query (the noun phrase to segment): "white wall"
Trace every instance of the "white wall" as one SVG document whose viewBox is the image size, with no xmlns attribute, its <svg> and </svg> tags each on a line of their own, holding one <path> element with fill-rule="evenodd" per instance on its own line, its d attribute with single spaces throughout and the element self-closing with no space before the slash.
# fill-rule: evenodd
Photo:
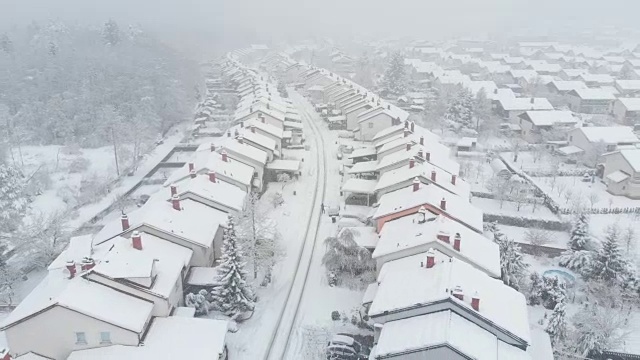
<svg viewBox="0 0 640 360">
<path fill-rule="evenodd" d="M 364 121 L 359 122 L 360 128 L 360 140 L 365 141 L 371 141 L 376 134 L 381 131 L 393 125 L 393 119 L 388 115 L 384 113 L 380 113 Z"/>
</svg>

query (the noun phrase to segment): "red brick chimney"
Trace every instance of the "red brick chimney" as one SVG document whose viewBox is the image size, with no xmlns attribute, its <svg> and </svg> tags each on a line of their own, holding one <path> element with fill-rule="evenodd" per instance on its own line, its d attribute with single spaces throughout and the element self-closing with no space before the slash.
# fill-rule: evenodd
<svg viewBox="0 0 640 360">
<path fill-rule="evenodd" d="M 436 174 L 435 170 L 432 170 L 431 173 L 431 181 L 435 182 L 436 180 Z"/>
<path fill-rule="evenodd" d="M 404 136 L 405 138 L 409 136 L 410 132 L 409 130 L 405 128 L 404 132 Z"/>
<path fill-rule="evenodd" d="M 413 192 L 415 192 L 419 190 L 420 186 L 420 180 L 416 177 L 415 177 L 412 184 L 413 184 Z"/>
<path fill-rule="evenodd" d="M 129 220 L 127 215 L 123 213 L 121 217 L 122 232 L 123 231 L 125 231 L 129 229 L 130 225 Z"/>
<path fill-rule="evenodd" d="M 216 183 L 216 173 L 212 170 L 211 169 L 208 173 L 209 177 L 209 179 L 211 182 Z"/>
<path fill-rule="evenodd" d="M 421 159 L 423 158 L 424 154 L 422 149 L 419 149 L 418 153 L 418 157 Z"/>
<path fill-rule="evenodd" d="M 222 159 L 222 161 L 227 162 L 228 162 L 228 155 L 226 151 L 224 149 L 221 153 Z"/>
<path fill-rule="evenodd" d="M 406 146 L 406 150 L 409 151 L 411 150 L 411 142 L 407 142 Z"/>
<path fill-rule="evenodd" d="M 424 136 L 421 136 L 419 141 L 420 145 L 424 145 Z"/>
<path fill-rule="evenodd" d="M 66 267 L 69 272 L 69 279 L 71 279 L 75 277 L 77 271 L 75 261 L 71 260 L 66 262 Z"/>
<path fill-rule="evenodd" d="M 451 183 L 454 185 L 456 185 L 456 181 L 457 177 L 455 174 L 452 174 L 451 179 Z"/>
<path fill-rule="evenodd" d="M 462 301 L 464 301 L 464 293 L 462 288 L 458 285 L 453 289 L 452 294 L 452 295 Z"/>
<path fill-rule="evenodd" d="M 171 198 L 173 209 L 180 211 L 181 209 L 180 203 L 180 199 L 179 199 L 178 195 L 173 195 L 172 200 Z"/>
<path fill-rule="evenodd" d="M 210 147 L 210 151 L 213 152 L 215 152 L 216 148 L 215 144 L 211 143 Z"/>
<path fill-rule="evenodd" d="M 461 247 L 461 237 L 460 233 L 456 233 L 454 237 L 454 242 L 453 246 L 454 250 L 459 251 L 460 251 Z"/>
<path fill-rule="evenodd" d="M 190 173 L 195 170 L 195 166 L 193 162 L 189 162 L 188 164 L 188 168 Z"/>
<path fill-rule="evenodd" d="M 91 269 L 95 266 L 95 262 L 92 258 L 88 257 L 84 257 L 81 264 L 81 270 L 83 271 L 87 271 Z"/>
<path fill-rule="evenodd" d="M 410 127 L 410 129 L 412 133 L 415 132 L 415 123 L 413 122 L 411 122 Z"/>
<path fill-rule="evenodd" d="M 256 132 L 256 128 L 253 124 L 251 127 L 251 132 L 254 133 Z"/>
<path fill-rule="evenodd" d="M 448 243 L 450 242 L 450 237 L 449 233 L 443 230 L 439 230 L 436 236 L 438 240 Z"/>
<path fill-rule="evenodd" d="M 132 235 L 132 247 L 138 250 L 142 250 L 142 242 L 141 235 L 138 231 L 134 231 Z"/>
<path fill-rule="evenodd" d="M 413 157 L 409 159 L 409 168 L 413 168 L 415 165 L 415 157 L 414 159 Z"/>
<path fill-rule="evenodd" d="M 426 152 L 425 156 L 425 160 L 428 161 L 430 161 L 430 152 Z"/>
<path fill-rule="evenodd" d="M 435 251 L 431 248 L 427 251 L 426 255 L 427 257 L 426 264 L 426 268 L 430 268 L 434 267 L 435 263 Z"/>
<path fill-rule="evenodd" d="M 440 202 L 440 207 L 442 210 L 446 210 L 446 201 L 443 197 Z"/>
<path fill-rule="evenodd" d="M 172 198 L 175 195 L 177 195 L 177 185 L 175 184 L 171 184 L 170 187 L 170 192 Z"/>
<path fill-rule="evenodd" d="M 480 298 L 478 292 L 476 291 L 472 297 L 471 303 L 472 307 L 475 311 L 479 311 L 480 302 Z"/>
<path fill-rule="evenodd" d="M 192 178 L 196 178 L 197 175 L 195 170 L 191 170 L 190 173 L 190 177 Z"/>
</svg>

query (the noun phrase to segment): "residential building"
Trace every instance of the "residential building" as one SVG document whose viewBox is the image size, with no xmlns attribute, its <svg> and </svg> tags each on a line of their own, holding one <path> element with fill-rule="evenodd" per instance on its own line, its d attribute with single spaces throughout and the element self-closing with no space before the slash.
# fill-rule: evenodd
<svg viewBox="0 0 640 360">
<path fill-rule="evenodd" d="M 570 111 L 560 111 L 553 110 L 549 111 L 527 111 L 519 116 L 522 137 L 529 142 L 534 143 L 538 143 L 549 140 L 553 140 L 559 137 L 566 138 L 566 132 L 575 127 L 578 121 Z"/>
<path fill-rule="evenodd" d="M 613 105 L 613 109 L 612 111 L 618 123 L 625 125 L 635 125 L 636 123 L 640 123 L 640 98 L 625 98 L 621 97 L 616 99 Z"/>
<path fill-rule="evenodd" d="M 633 132 L 631 127 L 623 126 L 599 127 L 579 127 L 568 132 L 568 142 L 570 146 L 574 146 L 583 150 L 585 154 L 582 160 L 586 165 L 594 167 L 602 161 L 601 156 L 605 153 L 614 151 L 624 147 L 635 146 L 640 143 L 639 139 Z"/>
<path fill-rule="evenodd" d="M 572 90 L 567 93 L 567 99 L 571 110 L 578 113 L 597 114 L 606 114 L 610 112 L 614 101 L 616 100 L 616 96 L 610 92 L 599 88 L 589 88 L 587 89 L 576 89 Z"/>
<path fill-rule="evenodd" d="M 496 109 L 497 114 L 501 116 L 505 119 L 507 119 L 514 123 L 519 122 L 519 115 L 527 111 L 538 110 L 554 110 L 554 109 L 550 102 L 545 98 L 514 98 L 507 97 L 503 98 L 498 98 Z"/>
<path fill-rule="evenodd" d="M 634 199 L 640 199 L 640 149 L 624 149 L 603 155 L 604 161 L 603 179 L 607 186 L 607 191 L 614 195 L 625 196 Z"/>
</svg>

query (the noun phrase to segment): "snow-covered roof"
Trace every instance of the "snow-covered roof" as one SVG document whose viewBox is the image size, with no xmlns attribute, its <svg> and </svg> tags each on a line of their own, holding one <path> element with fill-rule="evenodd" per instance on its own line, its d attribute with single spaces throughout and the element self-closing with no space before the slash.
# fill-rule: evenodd
<svg viewBox="0 0 640 360">
<path fill-rule="evenodd" d="M 598 74 L 584 73 L 579 75 L 579 76 L 582 80 L 586 82 L 590 82 L 602 84 L 613 84 L 615 80 L 611 75 L 605 74 Z"/>
<path fill-rule="evenodd" d="M 28 352 L 28 353 L 16 357 L 10 359 L 19 360 L 51 360 L 51 358 L 45 357 L 32 352 Z M 2 354 L 0 354 L 0 355 L 4 355 Z"/>
<path fill-rule="evenodd" d="M 271 138 L 256 132 L 255 133 L 248 129 L 244 129 L 246 130 L 240 132 L 244 140 L 249 142 L 257 144 L 257 145 L 272 151 L 276 151 L 276 141 Z"/>
<path fill-rule="evenodd" d="M 588 70 L 579 68 L 577 69 L 566 68 L 560 71 L 570 77 L 578 77 L 579 75 L 588 73 Z"/>
<path fill-rule="evenodd" d="M 348 155 L 349 160 L 350 159 L 362 157 L 366 157 L 373 156 L 377 154 L 375 147 L 371 146 L 366 146 L 354 149 L 352 153 Z"/>
<path fill-rule="evenodd" d="M 474 96 L 480 92 L 481 90 L 485 90 L 485 95 L 488 97 L 497 90 L 497 86 L 494 81 L 470 81 L 463 84 Z"/>
<path fill-rule="evenodd" d="M 377 192 L 413 179 L 417 177 L 422 181 L 428 183 L 434 183 L 438 186 L 452 193 L 468 199 L 470 192 L 470 187 L 468 183 L 457 176 L 454 184 L 452 174 L 428 162 L 415 164 L 412 169 L 408 165 L 392 171 L 386 172 L 381 176 L 374 190 Z M 435 172 L 435 181 L 431 179 Z"/>
<path fill-rule="evenodd" d="M 475 146 L 473 145 L 477 143 L 477 138 L 473 137 L 462 137 L 456 142 L 456 146 L 459 147 L 470 147 Z"/>
<path fill-rule="evenodd" d="M 637 136 L 633 132 L 632 128 L 627 126 L 591 126 L 589 127 L 584 127 L 574 130 L 582 132 L 589 142 L 595 143 L 602 141 L 609 144 L 626 143 L 636 143 L 640 142 Z"/>
<path fill-rule="evenodd" d="M 359 162 L 353 165 L 348 171 L 349 175 L 350 174 L 371 173 L 376 171 L 377 161 L 373 161 Z"/>
<path fill-rule="evenodd" d="M 615 100 L 616 96 L 609 91 L 603 89 L 597 88 L 581 88 L 579 89 L 573 89 L 568 93 L 572 95 L 577 96 L 583 100 Z"/>
<path fill-rule="evenodd" d="M 262 122 L 255 119 L 248 120 L 247 127 L 255 126 L 257 130 L 258 129 L 275 137 L 281 139 L 284 137 L 283 134 L 283 130 L 277 127 L 267 123 L 262 123 Z"/>
<path fill-rule="evenodd" d="M 624 150 L 620 150 L 620 153 L 632 168 L 635 172 L 640 172 L 640 149 L 622 149 Z"/>
<path fill-rule="evenodd" d="M 378 235 L 376 232 L 374 227 L 368 226 L 358 226 L 354 227 L 345 227 L 341 229 L 338 233 L 338 238 L 340 238 L 345 231 L 349 231 L 352 233 L 354 241 L 356 242 L 358 246 L 368 249 L 372 249 L 375 248 L 378 242 Z"/>
<path fill-rule="evenodd" d="M 168 359 L 219 359 L 224 351 L 228 322 L 224 320 L 217 320 L 201 318 L 192 318 L 177 316 L 171 316 L 166 318 L 156 317 L 145 338 L 144 346 L 131 346 L 115 345 L 75 351 L 69 356 L 67 360 L 105 360 L 110 359 L 145 360 Z"/>
<path fill-rule="evenodd" d="M 453 219 L 460 222 L 475 231 L 482 232 L 483 214 L 481 210 L 470 203 L 468 199 L 451 193 L 433 184 L 426 185 L 420 183 L 418 191 L 413 191 L 413 185 L 383 195 L 379 200 L 379 205 L 374 215 L 374 219 L 397 213 L 423 205 L 428 205 L 428 210 L 446 214 Z M 446 211 L 440 208 L 442 198 L 446 201 Z"/>
<path fill-rule="evenodd" d="M 559 64 L 541 63 L 532 63 L 529 65 L 534 71 L 539 72 L 557 73 L 562 70 L 561 66 Z"/>
<path fill-rule="evenodd" d="M 616 79 L 615 84 L 618 88 L 622 90 L 626 90 L 635 91 L 640 90 L 640 80 L 617 80 Z"/>
<path fill-rule="evenodd" d="M 265 167 L 268 168 L 266 169 L 285 171 L 298 171 L 300 167 L 300 161 L 296 160 L 291 160 L 275 159 Z"/>
<path fill-rule="evenodd" d="M 307 89 L 308 92 L 317 91 L 324 91 L 324 86 L 320 85 L 313 85 Z"/>
<path fill-rule="evenodd" d="M 298 122 L 292 121 L 284 121 L 284 127 L 293 129 L 302 130 L 303 128 L 302 124 Z"/>
<path fill-rule="evenodd" d="M 518 70 L 514 69 L 509 72 L 512 77 L 518 79 L 523 79 L 527 81 L 532 81 L 539 77 L 538 73 L 534 70 Z"/>
<path fill-rule="evenodd" d="M 346 121 L 346 116 L 344 115 L 338 115 L 334 116 L 329 116 L 327 119 L 328 122 L 335 122 Z"/>
<path fill-rule="evenodd" d="M 215 183 L 211 181 L 208 174 L 203 175 L 198 175 L 194 178 L 189 178 L 178 184 L 177 185 L 177 192 L 180 198 L 190 198 L 189 194 L 193 194 L 210 202 L 221 204 L 222 206 L 227 207 L 239 212 L 242 211 L 246 194 L 243 190 L 233 185 L 217 179 Z"/>
<path fill-rule="evenodd" d="M 69 309 L 92 318 L 124 328 L 137 333 L 143 332 L 153 310 L 153 303 L 112 289 L 108 287 L 88 281 L 79 276 L 68 280 L 68 275 L 62 271 L 54 271 L 49 273 L 23 301 L 14 310 L 6 319 L 2 326 L 2 331 L 29 317 L 34 316 L 50 307 L 57 306 Z"/>
<path fill-rule="evenodd" d="M 629 178 L 630 176 L 626 173 L 622 171 L 618 170 L 613 172 L 606 176 L 607 179 L 615 183 L 619 183 Z"/>
<path fill-rule="evenodd" d="M 213 267 L 191 267 L 189 275 L 186 283 L 190 285 L 197 286 L 210 286 L 215 285 L 217 273 L 217 268 Z"/>
<path fill-rule="evenodd" d="M 493 334 L 461 316 L 449 310 L 392 321 L 384 324 L 376 348 L 376 357 L 380 357 L 403 354 L 443 346 L 448 346 L 454 348 L 458 352 L 471 359 L 484 360 L 532 360 L 525 351 L 501 341 Z"/>
<path fill-rule="evenodd" d="M 149 287 L 149 291 L 167 299 L 171 295 L 176 282 L 181 275 L 183 269 L 189 266 L 193 253 L 191 249 L 167 241 L 148 233 L 141 233 L 142 250 L 135 249 L 132 245 L 132 239 L 118 237 L 99 245 L 95 249 L 97 264 L 93 269 L 93 271 L 113 279 L 149 278 L 155 275 L 155 279 Z"/>
<path fill-rule="evenodd" d="M 409 151 L 403 149 L 387 155 L 380 159 L 376 169 L 379 171 L 388 167 L 413 158 L 417 158 L 421 161 L 427 157 L 427 153 L 429 154 L 429 158 L 428 162 L 438 167 L 451 174 L 458 174 L 460 167 L 459 163 L 449 157 L 450 149 L 440 143 L 432 142 L 425 142 L 425 145 L 413 145 Z M 419 155 L 422 150 L 422 159 Z"/>
<path fill-rule="evenodd" d="M 579 121 L 575 118 L 574 119 L 572 112 L 568 111 L 562 111 L 551 110 L 547 111 L 528 111 L 520 115 L 520 117 L 526 119 L 530 120 L 533 125 L 538 126 L 551 126 L 555 124 L 575 124 Z"/>
<path fill-rule="evenodd" d="M 223 141 L 219 144 L 222 148 L 226 150 L 229 156 L 233 157 L 234 153 L 252 160 L 264 166 L 267 162 L 268 156 L 266 152 L 262 150 L 245 143 L 239 143 L 238 140 L 231 138 L 225 138 L 225 141 Z M 222 152 L 219 149 L 218 152 Z"/>
<path fill-rule="evenodd" d="M 341 191 L 346 192 L 368 194 L 374 194 L 376 185 L 378 180 L 372 180 L 353 178 L 349 178 L 342 186 Z"/>
<path fill-rule="evenodd" d="M 584 150 L 578 147 L 573 145 L 569 145 L 569 146 L 562 147 L 556 150 L 563 155 L 569 156 L 567 155 L 572 155 L 584 152 Z"/>
<path fill-rule="evenodd" d="M 460 315 L 484 320 L 501 333 L 511 334 L 527 343 L 531 343 L 527 308 L 525 295 L 506 285 L 499 279 L 495 279 L 465 262 L 454 258 L 437 260 L 432 268 L 426 268 L 426 254 L 419 254 L 385 263 L 380 271 L 378 278 L 378 290 L 369 310 L 369 315 L 375 318 L 383 315 L 387 312 L 397 312 L 414 308 L 419 304 L 424 307 L 447 300 L 464 307 L 470 311 L 461 311 Z M 480 299 L 479 312 L 472 309 L 471 298 L 477 293 Z M 464 301 L 453 297 L 452 290 L 460 286 L 464 295 Z"/>
<path fill-rule="evenodd" d="M 555 80 L 551 82 L 559 91 L 568 91 L 576 89 L 587 88 L 586 84 L 582 81 L 569 81 Z"/>
<path fill-rule="evenodd" d="M 73 261 L 80 264 L 85 257 L 91 257 L 92 253 L 92 246 L 93 234 L 77 236 L 71 238 L 65 250 L 61 252 L 48 267 L 47 270 L 60 269 L 65 267 L 68 261 Z"/>
<path fill-rule="evenodd" d="M 418 249 L 428 247 L 435 249 L 448 257 L 454 257 L 466 262 L 493 277 L 500 277 L 501 273 L 499 248 L 497 244 L 482 235 L 455 221 L 441 215 L 428 219 L 423 223 L 418 223 L 417 215 L 400 218 L 386 223 L 380 233 L 380 238 L 372 257 L 377 258 L 399 252 L 406 254 L 408 249 L 416 249 L 411 255 L 427 251 Z M 455 234 L 459 234 L 461 239 L 460 250 L 455 250 L 453 246 Z M 450 237 L 449 244 L 436 237 L 443 234 Z"/>
<path fill-rule="evenodd" d="M 626 109 L 626 111 L 640 111 L 640 98 L 618 98 L 618 100 Z"/>
<path fill-rule="evenodd" d="M 400 125 L 396 125 L 388 127 L 382 130 L 375 134 L 371 141 L 376 144 L 376 141 L 382 138 L 384 138 L 395 133 L 402 134 L 405 128 L 404 124 L 398 124 Z"/>
<path fill-rule="evenodd" d="M 499 98 L 498 100 L 504 110 L 511 111 L 517 111 L 540 110 L 552 110 L 554 109 L 550 102 L 545 98 Z"/>
</svg>

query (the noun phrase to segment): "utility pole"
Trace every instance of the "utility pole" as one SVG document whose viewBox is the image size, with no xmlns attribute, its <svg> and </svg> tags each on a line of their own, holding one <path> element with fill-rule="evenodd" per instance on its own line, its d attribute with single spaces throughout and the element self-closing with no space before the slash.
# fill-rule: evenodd
<svg viewBox="0 0 640 360">
<path fill-rule="evenodd" d="M 118 159 L 117 146 L 114 129 L 115 128 L 111 127 L 111 132 L 113 144 L 114 155 L 116 168 L 117 176 L 119 177 L 120 175 Z"/>
</svg>

